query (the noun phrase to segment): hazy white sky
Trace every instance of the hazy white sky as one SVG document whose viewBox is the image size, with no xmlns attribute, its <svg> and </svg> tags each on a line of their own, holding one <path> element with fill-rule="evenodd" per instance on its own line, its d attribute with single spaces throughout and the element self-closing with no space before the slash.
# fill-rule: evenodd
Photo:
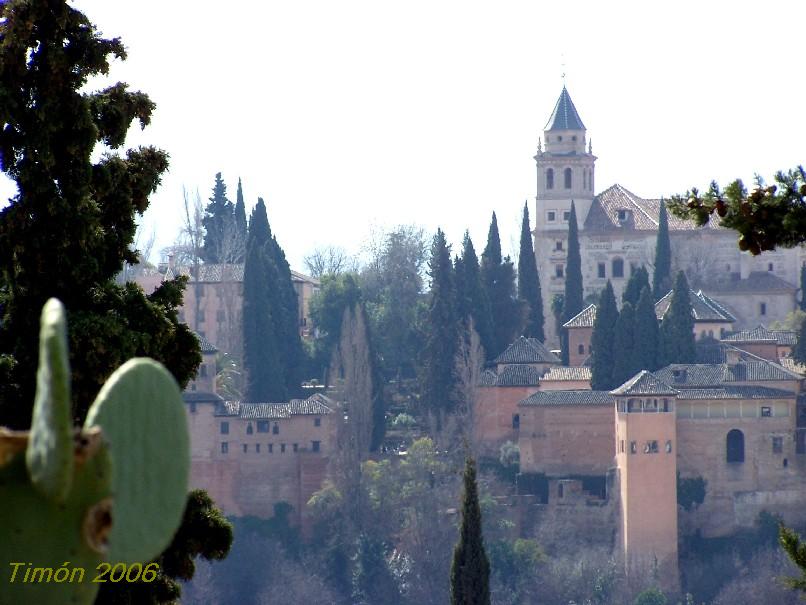
<svg viewBox="0 0 806 605">
<path fill-rule="evenodd" d="M 243 179 L 248 211 L 260 195 L 267 201 L 271 225 L 294 268 L 301 269 L 303 256 L 317 245 L 337 244 L 357 252 L 372 227 L 415 222 L 432 231 L 441 225 L 455 245 L 468 227 L 478 250 L 483 248 L 492 210 L 498 213 L 504 251 L 516 252 L 521 207 L 527 198 L 534 217 L 535 171 L 532 155 L 562 86 L 563 60 L 567 85 L 597 154 L 597 192 L 617 182 L 643 197 L 666 196 L 709 181 L 765 175 L 806 162 L 802 25 L 806 20 L 806 2 L 789 0 L 713 2 L 586 2 L 579 0 L 544 2 L 289 0 L 211 2 L 82 0 L 75 2 L 107 36 L 121 36 L 130 58 L 114 64 L 111 77 L 148 93 L 158 105 L 152 125 L 142 133 L 133 129 L 129 144 L 152 143 L 170 152 L 171 167 L 146 216 L 146 224 L 157 228 L 157 248 L 172 243 L 179 227 L 183 184 L 209 198 L 215 172 L 222 171 L 233 200 L 238 176 Z"/>
</svg>

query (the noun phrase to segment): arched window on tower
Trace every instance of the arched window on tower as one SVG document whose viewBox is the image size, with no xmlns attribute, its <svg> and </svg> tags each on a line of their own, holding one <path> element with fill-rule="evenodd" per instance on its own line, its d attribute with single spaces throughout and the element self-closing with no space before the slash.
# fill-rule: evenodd
<svg viewBox="0 0 806 605">
<path fill-rule="evenodd" d="M 588 174 L 587 170 L 583 169 L 583 189 L 587 191 L 588 185 Z"/>
<path fill-rule="evenodd" d="M 546 189 L 553 189 L 554 185 L 554 171 L 552 168 L 548 168 L 546 172 Z"/>
<path fill-rule="evenodd" d="M 733 429 L 728 432 L 726 442 L 726 461 L 729 463 L 744 463 L 744 436 L 741 430 Z"/>
<path fill-rule="evenodd" d="M 564 171 L 564 186 L 567 190 L 572 188 L 572 169 L 567 167 Z"/>
</svg>

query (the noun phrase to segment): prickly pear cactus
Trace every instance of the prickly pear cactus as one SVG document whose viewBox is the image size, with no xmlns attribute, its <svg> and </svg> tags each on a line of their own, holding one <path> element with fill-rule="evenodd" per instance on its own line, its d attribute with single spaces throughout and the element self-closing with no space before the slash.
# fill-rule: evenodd
<svg viewBox="0 0 806 605">
<path fill-rule="evenodd" d="M 35 603 L 44 605 L 93 603 L 99 584 L 93 581 L 102 573 L 101 563 L 118 564 L 146 563 L 167 547 L 181 520 L 188 490 L 189 458 L 189 437 L 179 388 L 166 369 L 149 358 L 128 361 L 111 376 L 92 405 L 83 429 L 73 429 L 71 422 L 65 312 L 60 302 L 52 298 L 43 308 L 40 335 L 40 357 L 31 433 L 9 431 L 0 427 L 0 505 L 3 511 L 0 526 L 0 605 Z"/>
</svg>

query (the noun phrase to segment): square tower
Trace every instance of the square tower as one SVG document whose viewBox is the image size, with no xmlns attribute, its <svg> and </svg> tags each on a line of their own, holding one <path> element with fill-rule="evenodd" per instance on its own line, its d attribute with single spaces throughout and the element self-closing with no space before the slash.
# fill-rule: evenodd
<svg viewBox="0 0 806 605">
<path fill-rule="evenodd" d="M 679 590 L 677 505 L 676 424 L 675 403 L 678 392 L 647 371 L 642 371 L 623 385 L 611 392 L 615 399 L 616 445 L 616 465 L 618 470 L 620 503 L 620 535 L 627 575 L 655 573 L 662 588 L 672 591 Z"/>
</svg>

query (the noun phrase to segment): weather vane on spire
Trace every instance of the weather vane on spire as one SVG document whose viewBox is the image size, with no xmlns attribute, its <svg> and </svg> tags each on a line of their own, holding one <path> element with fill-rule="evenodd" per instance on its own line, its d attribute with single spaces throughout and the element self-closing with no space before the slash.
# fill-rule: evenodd
<svg viewBox="0 0 806 605">
<path fill-rule="evenodd" d="M 564 53 L 561 53 L 561 59 L 562 73 L 561 75 L 563 83 L 563 87 L 565 88 L 566 73 L 566 65 L 565 60 Z"/>
</svg>

